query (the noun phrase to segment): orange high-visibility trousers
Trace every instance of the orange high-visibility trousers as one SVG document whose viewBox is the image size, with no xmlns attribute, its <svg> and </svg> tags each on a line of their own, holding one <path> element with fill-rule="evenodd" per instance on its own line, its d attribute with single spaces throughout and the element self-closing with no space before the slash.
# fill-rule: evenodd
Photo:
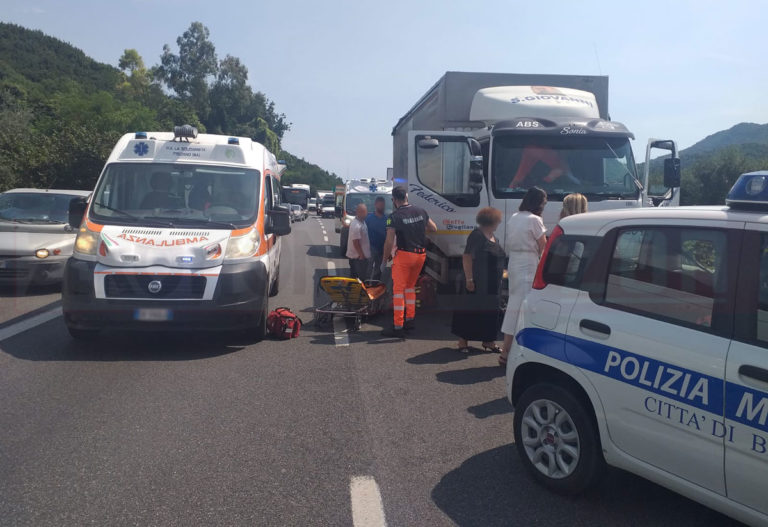
<svg viewBox="0 0 768 527">
<path fill-rule="evenodd" d="M 398 250 L 394 257 L 392 267 L 393 293 L 394 328 L 399 329 L 403 327 L 405 320 L 413 320 L 415 316 L 416 300 L 415 288 L 417 280 L 425 261 L 426 256 L 425 252 L 420 254 Z"/>
</svg>

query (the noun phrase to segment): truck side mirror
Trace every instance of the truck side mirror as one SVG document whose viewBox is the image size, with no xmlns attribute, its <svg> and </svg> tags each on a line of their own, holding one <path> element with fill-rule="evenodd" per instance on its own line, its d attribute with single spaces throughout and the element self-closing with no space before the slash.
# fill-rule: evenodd
<svg viewBox="0 0 768 527">
<path fill-rule="evenodd" d="M 418 143 L 419 148 L 428 149 L 433 149 L 438 147 L 440 143 L 437 139 L 429 137 L 424 138 L 419 140 Z"/>
<path fill-rule="evenodd" d="M 264 230 L 265 234 L 275 234 L 279 236 L 287 235 L 291 233 L 290 218 L 290 213 L 284 206 L 278 205 L 267 213 L 266 221 Z"/>
<path fill-rule="evenodd" d="M 664 171 L 663 182 L 664 186 L 670 189 L 680 187 L 681 183 L 681 163 L 679 158 L 668 158 L 664 160 Z"/>
<path fill-rule="evenodd" d="M 483 177 L 483 160 L 481 147 L 478 141 L 473 138 L 468 138 L 467 141 L 469 147 L 470 155 L 468 181 L 468 186 L 471 192 L 476 194 L 481 192 L 484 178 Z"/>
<path fill-rule="evenodd" d="M 74 229 L 79 229 L 83 219 L 87 206 L 87 198 L 83 197 L 77 197 L 70 200 L 68 211 L 68 224 Z"/>
</svg>

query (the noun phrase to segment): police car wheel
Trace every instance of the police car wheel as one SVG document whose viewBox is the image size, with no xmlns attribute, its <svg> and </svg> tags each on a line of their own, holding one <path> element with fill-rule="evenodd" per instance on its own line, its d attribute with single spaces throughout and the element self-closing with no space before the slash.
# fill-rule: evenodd
<svg viewBox="0 0 768 527">
<path fill-rule="evenodd" d="M 546 383 L 532 386 L 523 393 L 517 403 L 514 419 L 514 430 L 516 446 L 523 463 L 536 480 L 551 490 L 565 494 L 579 494 L 597 482 L 604 464 L 598 433 L 584 405 L 564 387 Z"/>
</svg>

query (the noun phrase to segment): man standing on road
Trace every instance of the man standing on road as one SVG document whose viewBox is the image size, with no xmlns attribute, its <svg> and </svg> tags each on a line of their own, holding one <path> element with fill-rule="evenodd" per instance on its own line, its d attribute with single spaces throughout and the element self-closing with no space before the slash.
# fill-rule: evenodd
<svg viewBox="0 0 768 527">
<path fill-rule="evenodd" d="M 370 276 L 370 266 L 371 250 L 366 223 L 367 209 L 365 204 L 361 203 L 357 205 L 355 217 L 350 224 L 347 251 L 346 255 L 349 259 L 351 274 L 352 278 L 358 278 L 361 280 L 367 280 Z"/>
<path fill-rule="evenodd" d="M 369 213 L 365 221 L 367 227 L 370 242 L 372 263 L 372 273 L 371 278 L 375 280 L 380 280 L 382 273 L 381 269 L 383 250 L 386 238 L 386 229 L 387 217 L 385 214 L 385 200 L 383 196 L 380 196 L 375 199 L 374 206 L 374 212 Z"/>
<path fill-rule="evenodd" d="M 409 204 L 405 187 L 399 186 L 392 190 L 394 211 L 387 220 L 386 238 L 383 251 L 385 258 L 389 259 L 393 246 L 398 247 L 392 264 L 394 327 L 381 332 L 383 336 L 390 337 L 405 338 L 404 330 L 414 328 L 416 302 L 415 285 L 426 258 L 426 231 L 435 232 L 438 228 L 423 209 Z"/>
</svg>

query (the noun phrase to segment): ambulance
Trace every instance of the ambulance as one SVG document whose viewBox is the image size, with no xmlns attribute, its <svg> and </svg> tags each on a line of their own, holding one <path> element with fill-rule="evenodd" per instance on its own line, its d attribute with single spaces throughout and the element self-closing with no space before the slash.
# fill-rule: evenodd
<svg viewBox="0 0 768 527">
<path fill-rule="evenodd" d="M 350 180 L 346 182 L 342 192 L 337 195 L 335 228 L 335 232 L 340 233 L 340 249 L 342 255 L 346 254 L 350 224 L 355 215 L 356 208 L 360 203 L 365 204 L 369 213 L 373 212 L 376 198 L 381 197 L 385 198 L 385 215 L 391 214 L 393 209 L 391 195 L 393 188 L 393 182 L 373 179 Z"/>
<path fill-rule="evenodd" d="M 106 329 L 173 330 L 199 329 L 222 330 L 249 330 L 256 339 L 264 337 L 269 297 L 278 292 L 281 237 L 290 233 L 289 212 L 280 202 L 280 177 L 282 170 L 274 155 L 262 145 L 244 137 L 198 134 L 196 129 L 188 125 L 175 127 L 173 132 L 139 132 L 122 136 L 109 156 L 89 201 L 74 201 L 69 208 L 69 224 L 78 229 L 73 255 L 66 264 L 62 291 L 64 321 L 73 338 L 89 338 Z"/>
<path fill-rule="evenodd" d="M 518 330 L 507 364 L 507 395 L 515 409 L 513 421 L 515 444 L 523 465 L 540 484 L 560 493 L 579 493 L 598 481 L 606 464 L 632 472 L 748 524 L 768 526 L 768 270 L 768 170 L 741 175 L 722 207 L 641 208 L 593 212 L 566 217 L 553 229 L 518 321 Z"/>
</svg>

